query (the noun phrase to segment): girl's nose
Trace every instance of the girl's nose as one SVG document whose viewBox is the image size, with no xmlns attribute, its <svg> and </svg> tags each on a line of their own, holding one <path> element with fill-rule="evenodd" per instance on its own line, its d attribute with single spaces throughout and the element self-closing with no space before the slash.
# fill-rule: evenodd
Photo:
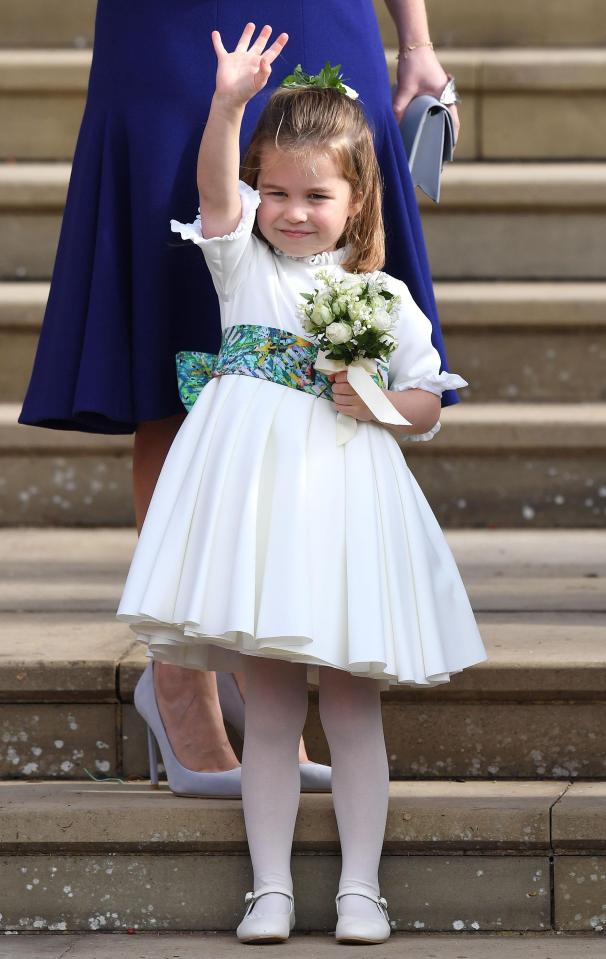
<svg viewBox="0 0 606 959">
<path fill-rule="evenodd" d="M 307 218 L 307 215 L 304 209 L 300 207 L 293 207 L 288 209 L 285 215 L 286 220 L 291 223 L 298 223 L 305 222 Z"/>
</svg>

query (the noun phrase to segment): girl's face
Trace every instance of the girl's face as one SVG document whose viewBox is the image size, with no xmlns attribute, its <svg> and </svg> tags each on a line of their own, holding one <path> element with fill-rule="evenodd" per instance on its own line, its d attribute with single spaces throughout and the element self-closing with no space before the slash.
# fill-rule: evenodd
<svg viewBox="0 0 606 959">
<path fill-rule="evenodd" d="M 319 154 L 305 161 L 266 145 L 262 152 L 260 172 L 257 185 L 262 199 L 257 214 L 257 223 L 262 234 L 272 246 L 291 256 L 303 257 L 335 249 L 349 218 L 357 213 L 361 206 L 361 201 L 353 201 L 351 187 L 329 155 Z"/>
</svg>

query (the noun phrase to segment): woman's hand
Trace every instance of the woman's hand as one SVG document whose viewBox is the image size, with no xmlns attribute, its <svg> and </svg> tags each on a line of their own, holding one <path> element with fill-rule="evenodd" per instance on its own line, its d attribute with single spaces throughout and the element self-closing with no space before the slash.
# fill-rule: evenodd
<svg viewBox="0 0 606 959">
<path fill-rule="evenodd" d="M 329 374 L 328 378 L 332 381 L 332 390 L 333 398 L 338 412 L 351 416 L 358 420 L 365 421 L 375 421 L 375 417 L 360 397 L 347 381 L 347 371 L 341 371 L 335 374 Z"/>
<path fill-rule="evenodd" d="M 398 61 L 397 78 L 397 87 L 393 100 L 393 108 L 396 118 L 399 122 L 411 100 L 417 95 L 431 94 L 439 98 L 448 81 L 448 77 L 432 48 L 428 47 L 417 47 L 405 58 L 402 53 Z M 460 122 L 456 103 L 448 106 L 453 118 L 455 142 L 458 138 L 460 126 Z"/>
<path fill-rule="evenodd" d="M 271 73 L 271 65 L 287 43 L 288 37 L 286 33 L 281 33 L 268 50 L 264 51 L 272 31 L 270 25 L 265 25 L 254 43 L 249 47 L 256 25 L 249 22 L 245 27 L 234 51 L 230 53 L 224 48 L 219 31 L 213 31 L 211 36 L 218 62 L 216 78 L 216 96 L 235 106 L 243 106 L 266 85 Z"/>
</svg>

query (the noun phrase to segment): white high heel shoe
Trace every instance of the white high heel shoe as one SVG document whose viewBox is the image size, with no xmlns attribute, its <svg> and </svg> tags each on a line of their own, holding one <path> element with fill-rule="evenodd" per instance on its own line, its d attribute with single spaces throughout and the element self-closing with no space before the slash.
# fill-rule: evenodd
<svg viewBox="0 0 606 959">
<path fill-rule="evenodd" d="M 295 924 L 294 901 L 293 895 L 284 891 L 285 890 L 266 886 L 255 892 L 248 892 L 245 897 L 245 903 L 249 903 L 245 915 L 236 930 L 237 937 L 242 943 L 263 942 L 283 942 L 287 940 Z M 278 893 L 288 896 L 290 903 L 289 913 L 255 916 L 252 911 L 257 900 L 267 893 Z"/>
<path fill-rule="evenodd" d="M 338 920 L 335 932 L 335 938 L 337 942 L 346 943 L 357 943 L 376 944 L 384 942 L 389 938 L 391 930 L 386 901 L 383 897 L 373 897 L 366 891 L 362 889 L 351 889 L 336 896 L 336 903 Z M 349 916 L 339 916 L 339 899 L 350 894 L 358 895 L 368 899 L 375 903 L 378 911 L 376 918 Z"/>
<path fill-rule="evenodd" d="M 150 783 L 153 788 L 158 788 L 158 770 L 156 744 L 159 746 L 170 789 L 177 796 L 196 798 L 200 797 L 213 798 L 241 798 L 241 767 L 221 772 L 200 772 L 187 769 L 177 759 L 173 751 L 157 706 L 153 677 L 153 663 L 150 662 L 139 679 L 134 692 L 134 704 L 137 711 L 145 721 L 147 725 Z"/>
<path fill-rule="evenodd" d="M 216 675 L 219 698 L 223 716 L 240 736 L 244 737 L 245 717 L 245 704 L 236 681 L 232 673 L 217 672 Z M 299 764 L 302 792 L 331 792 L 331 767 L 327 765 L 313 762 Z"/>
</svg>

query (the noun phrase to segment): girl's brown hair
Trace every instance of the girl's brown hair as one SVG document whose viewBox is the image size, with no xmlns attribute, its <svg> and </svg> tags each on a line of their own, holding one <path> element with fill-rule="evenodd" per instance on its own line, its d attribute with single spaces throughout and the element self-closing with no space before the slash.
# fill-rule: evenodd
<svg viewBox="0 0 606 959">
<path fill-rule="evenodd" d="M 334 89 L 311 88 L 279 88 L 272 94 L 261 115 L 241 165 L 241 178 L 256 189 L 261 165 L 263 147 L 269 145 L 307 159 L 319 150 L 332 156 L 351 188 L 353 198 L 363 200 L 358 213 L 351 217 L 339 242 L 350 246 L 351 253 L 342 265 L 347 272 L 371 272 L 382 268 L 385 261 L 385 245 L 382 212 L 382 189 L 381 176 L 374 148 L 373 137 L 362 108 L 357 101 Z"/>
</svg>

